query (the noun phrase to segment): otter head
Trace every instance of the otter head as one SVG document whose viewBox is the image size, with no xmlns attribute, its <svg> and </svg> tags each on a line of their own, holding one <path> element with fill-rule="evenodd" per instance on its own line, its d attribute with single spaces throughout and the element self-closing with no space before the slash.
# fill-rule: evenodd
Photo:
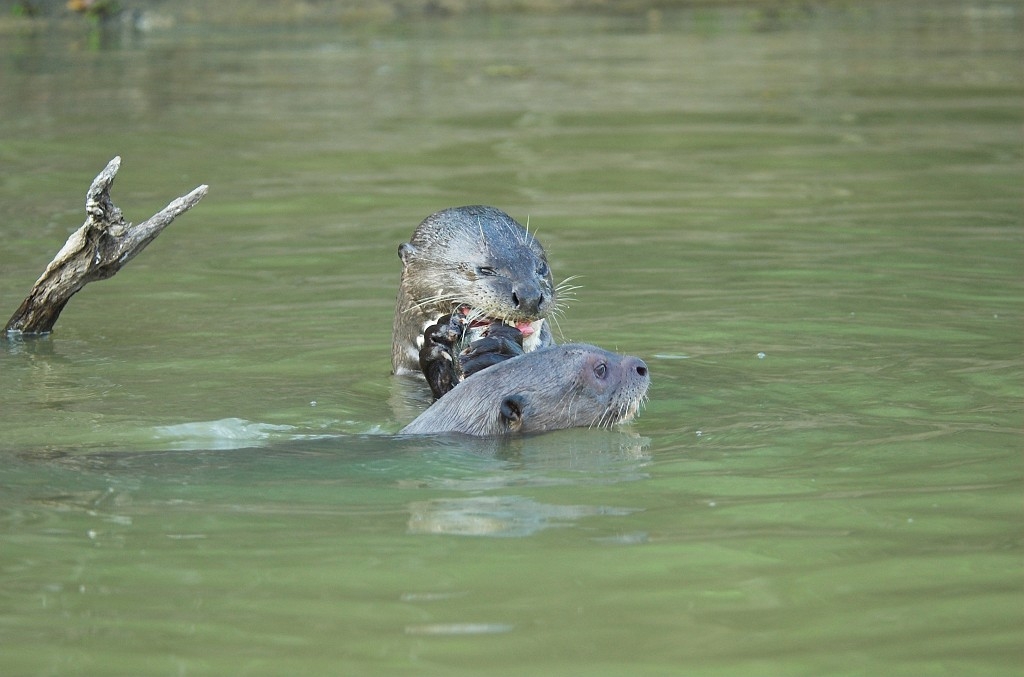
<svg viewBox="0 0 1024 677">
<path fill-rule="evenodd" d="M 650 381 L 647 365 L 640 358 L 618 355 L 587 344 L 568 344 L 539 352 L 533 360 L 539 368 L 522 375 L 523 366 L 531 361 L 525 359 L 518 369 L 523 377 L 521 388 L 501 398 L 498 408 L 498 420 L 505 433 L 527 433 L 573 427 L 607 428 L 632 420 L 645 399 Z"/>
<path fill-rule="evenodd" d="M 399 255 L 403 263 L 402 287 L 419 313 L 432 319 L 450 313 L 459 305 L 467 304 L 480 316 L 515 324 L 540 320 L 556 307 L 556 293 L 545 252 L 538 241 L 520 224 L 500 210 L 485 206 L 468 206 L 444 210 L 429 217 L 420 224 L 410 241 L 399 246 Z"/>
<path fill-rule="evenodd" d="M 607 428 L 631 420 L 646 399 L 650 378 L 647 366 L 640 358 L 618 355 L 587 344 L 565 344 L 537 350 L 508 360 L 487 368 L 458 384 L 401 431 L 405 434 L 461 433 L 478 436 L 495 436 L 533 433 L 574 427 Z"/>
</svg>

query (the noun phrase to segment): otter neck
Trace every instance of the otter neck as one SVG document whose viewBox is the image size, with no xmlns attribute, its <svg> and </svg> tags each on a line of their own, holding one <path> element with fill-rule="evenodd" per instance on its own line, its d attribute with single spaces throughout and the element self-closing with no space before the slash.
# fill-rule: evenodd
<svg viewBox="0 0 1024 677">
<path fill-rule="evenodd" d="M 398 292 L 393 323 L 392 367 L 395 374 L 421 373 L 418 357 L 418 346 L 415 339 L 421 334 L 424 323 L 428 318 L 416 305 L 413 298 L 406 289 L 404 284 L 400 284 Z"/>
</svg>

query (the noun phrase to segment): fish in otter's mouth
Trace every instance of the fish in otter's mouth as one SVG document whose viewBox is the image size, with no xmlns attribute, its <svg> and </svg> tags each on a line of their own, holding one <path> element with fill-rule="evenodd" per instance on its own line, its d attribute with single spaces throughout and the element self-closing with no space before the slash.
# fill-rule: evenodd
<svg viewBox="0 0 1024 677">
<path fill-rule="evenodd" d="M 426 326 L 417 341 L 420 367 L 435 398 L 439 398 L 472 374 L 509 359 L 527 354 L 542 344 L 543 320 L 504 320 L 488 316 L 463 303 L 448 315 L 442 315 L 432 324 Z"/>
<path fill-rule="evenodd" d="M 469 304 L 461 304 L 447 319 L 452 334 L 458 336 L 456 352 L 483 338 L 487 337 L 492 327 L 499 326 L 510 328 L 514 327 L 522 336 L 522 345 L 524 352 L 530 352 L 539 346 L 542 329 L 546 320 L 543 318 L 531 321 L 488 316 L 474 309 Z M 445 315 L 423 323 L 423 331 L 436 324 L 447 320 Z"/>
</svg>

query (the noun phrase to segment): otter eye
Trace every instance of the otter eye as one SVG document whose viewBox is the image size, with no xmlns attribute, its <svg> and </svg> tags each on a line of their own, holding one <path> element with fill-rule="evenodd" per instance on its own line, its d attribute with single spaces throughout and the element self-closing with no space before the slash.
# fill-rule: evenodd
<svg viewBox="0 0 1024 677">
<path fill-rule="evenodd" d="M 598 378 L 603 380 L 607 374 L 607 364 L 602 362 L 597 364 L 594 368 L 594 372 L 597 377 Z"/>
<path fill-rule="evenodd" d="M 476 271 L 478 275 L 483 276 L 497 276 L 497 272 L 494 268 L 490 267 L 477 267 Z"/>
</svg>

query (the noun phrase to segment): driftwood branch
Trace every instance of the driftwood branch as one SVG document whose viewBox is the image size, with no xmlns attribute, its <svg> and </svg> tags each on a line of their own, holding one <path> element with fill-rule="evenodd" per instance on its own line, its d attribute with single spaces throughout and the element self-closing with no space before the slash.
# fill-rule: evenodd
<svg viewBox="0 0 1024 677">
<path fill-rule="evenodd" d="M 121 157 L 115 157 L 93 181 L 86 198 L 86 221 L 67 241 L 36 282 L 30 293 L 5 326 L 7 334 L 44 334 L 51 331 L 59 315 L 72 296 L 90 282 L 110 278 L 140 252 L 178 216 L 192 208 L 207 192 L 209 186 L 201 185 L 187 195 L 176 199 L 161 211 L 142 223 L 135 226 L 125 221 L 120 210 L 112 201 L 109 192 L 120 166 Z"/>
</svg>

